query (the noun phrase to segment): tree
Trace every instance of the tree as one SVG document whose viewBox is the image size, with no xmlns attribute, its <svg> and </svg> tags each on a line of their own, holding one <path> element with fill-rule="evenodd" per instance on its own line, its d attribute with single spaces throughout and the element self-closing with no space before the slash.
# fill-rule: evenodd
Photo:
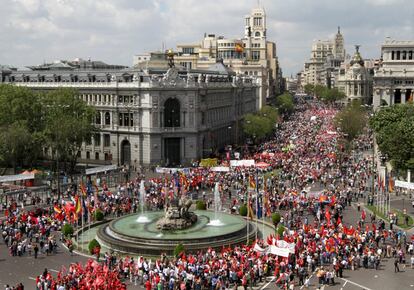
<svg viewBox="0 0 414 290">
<path fill-rule="evenodd" d="M 244 204 L 240 206 L 239 211 L 240 216 L 244 216 L 243 217 L 247 216 L 248 211 L 247 206 L 248 205 Z"/>
<path fill-rule="evenodd" d="M 272 132 L 273 128 L 272 124 L 268 118 L 266 117 L 260 116 L 256 114 L 246 114 L 244 118 L 243 127 L 244 133 L 249 136 L 254 138 L 258 138 L 260 139 Z"/>
<path fill-rule="evenodd" d="M 100 209 L 96 209 L 94 212 L 94 219 L 97 221 L 102 221 L 104 218 L 104 214 Z"/>
<path fill-rule="evenodd" d="M 67 223 L 68 224 L 65 224 L 62 228 L 62 232 L 63 236 L 67 237 L 71 237 L 69 236 L 73 235 L 74 231 L 73 226 Z"/>
<path fill-rule="evenodd" d="M 95 239 L 94 239 L 90 241 L 88 245 L 88 249 L 90 254 L 95 254 L 97 249 L 99 249 L 100 251 L 101 246 L 99 242 Z"/>
<path fill-rule="evenodd" d="M 183 245 L 184 244 L 178 243 L 180 244 L 177 244 L 174 250 L 174 256 L 177 257 L 182 253 L 186 250 L 185 249 Z"/>
<path fill-rule="evenodd" d="M 283 225 L 279 225 L 279 227 L 277 229 L 277 235 L 280 237 L 278 238 L 282 238 L 285 231 L 285 227 Z"/>
<path fill-rule="evenodd" d="M 42 105 L 44 109 L 46 143 L 53 150 L 55 161 L 64 161 L 70 163 L 70 169 L 73 170 L 76 164 L 77 157 L 77 153 L 82 146 L 82 142 L 91 140 L 92 136 L 97 130 L 94 124 L 95 110 L 85 102 L 78 98 L 77 91 L 70 89 L 58 89 L 45 94 L 42 99 Z"/>
<path fill-rule="evenodd" d="M 341 131 L 345 136 L 346 140 L 350 142 L 356 138 L 357 136 L 361 134 L 363 130 L 367 123 L 367 115 L 365 111 L 361 106 L 361 103 L 357 101 L 354 101 L 337 113 L 334 120 L 335 124 Z"/>
<path fill-rule="evenodd" d="M 304 92 L 308 95 L 313 95 L 314 93 L 314 88 L 315 88 L 313 84 L 306 84 L 304 87 Z"/>
<path fill-rule="evenodd" d="M 276 104 L 278 108 L 280 113 L 285 114 L 290 114 L 294 109 L 294 100 L 292 95 L 288 93 L 286 93 L 277 97 L 276 102 Z"/>
<path fill-rule="evenodd" d="M 23 87 L 18 87 L 10 85 L 0 85 L 0 160 L 6 167 L 10 166 L 15 169 L 20 166 L 25 166 L 32 167 L 36 161 L 41 156 L 42 150 L 42 144 L 44 143 L 43 132 L 43 125 L 41 111 L 41 107 L 39 95 L 28 89 Z"/>
<path fill-rule="evenodd" d="M 319 95 L 322 100 L 327 103 L 333 103 L 340 100 L 345 98 L 347 96 L 342 92 L 340 91 L 336 88 L 331 89 L 324 87 L 320 92 L 320 94 Z"/>
<path fill-rule="evenodd" d="M 274 213 L 273 213 L 271 217 L 272 217 L 272 221 L 275 226 L 276 227 L 279 223 L 281 219 L 281 217 L 280 213 L 276 212 Z"/>
<path fill-rule="evenodd" d="M 198 200 L 196 203 L 196 209 L 199 210 L 205 210 L 207 209 L 206 202 L 202 200 Z"/>
<path fill-rule="evenodd" d="M 408 103 L 404 104 L 400 104 L 390 107 L 384 108 L 377 112 L 370 120 L 370 125 L 376 135 L 376 140 L 380 150 L 384 154 L 386 154 L 395 168 L 405 170 L 409 169 L 414 170 L 414 107 L 413 103 Z"/>
</svg>

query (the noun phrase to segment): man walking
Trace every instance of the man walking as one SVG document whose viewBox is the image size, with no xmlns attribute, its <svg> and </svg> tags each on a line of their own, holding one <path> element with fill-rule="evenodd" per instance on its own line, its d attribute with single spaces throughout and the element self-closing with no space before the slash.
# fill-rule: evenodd
<svg viewBox="0 0 414 290">
<path fill-rule="evenodd" d="M 399 264 L 398 266 L 399 262 L 399 259 L 396 255 L 394 262 L 395 269 L 395 273 L 400 271 L 399 268 Z"/>
</svg>

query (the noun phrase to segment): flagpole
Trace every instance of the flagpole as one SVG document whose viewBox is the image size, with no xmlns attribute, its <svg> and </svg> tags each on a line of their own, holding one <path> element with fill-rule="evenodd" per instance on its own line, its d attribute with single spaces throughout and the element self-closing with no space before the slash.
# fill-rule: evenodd
<svg viewBox="0 0 414 290">
<path fill-rule="evenodd" d="M 82 193 L 81 200 L 81 212 L 80 210 L 81 216 L 81 228 L 83 232 L 84 224 L 83 208 L 84 201 L 83 198 L 84 198 Z M 84 239 L 84 235 L 81 235 L 82 245 L 83 247 Z"/>
<path fill-rule="evenodd" d="M 255 234 L 255 239 L 257 242 L 258 228 L 258 219 L 259 201 L 259 194 L 258 173 L 258 169 L 256 169 L 256 219 L 255 223 L 256 227 Z"/>
</svg>

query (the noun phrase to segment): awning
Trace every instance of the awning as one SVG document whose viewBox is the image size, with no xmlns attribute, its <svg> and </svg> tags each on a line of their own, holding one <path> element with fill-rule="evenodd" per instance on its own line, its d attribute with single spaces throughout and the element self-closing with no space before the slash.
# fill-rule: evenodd
<svg viewBox="0 0 414 290">
<path fill-rule="evenodd" d="M 30 180 L 35 178 L 35 174 L 33 173 L 30 173 L 26 174 L 10 175 L 0 176 L 0 182 L 11 182 L 25 180 Z"/>
<path fill-rule="evenodd" d="M 96 174 L 98 173 L 110 171 L 118 169 L 116 165 L 108 165 L 106 166 L 102 166 L 86 169 L 85 172 L 86 175 Z"/>
</svg>

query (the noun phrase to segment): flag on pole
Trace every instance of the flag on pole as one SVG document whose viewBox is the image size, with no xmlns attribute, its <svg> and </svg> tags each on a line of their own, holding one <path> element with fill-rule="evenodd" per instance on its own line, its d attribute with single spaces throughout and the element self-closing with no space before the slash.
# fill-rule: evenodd
<svg viewBox="0 0 414 290">
<path fill-rule="evenodd" d="M 76 215 L 80 213 L 82 211 L 82 207 L 81 202 L 78 195 L 77 195 L 75 199 L 75 211 Z"/>
<path fill-rule="evenodd" d="M 394 192 L 394 181 L 391 175 L 389 175 L 388 184 L 388 191 L 390 192 Z"/>
<path fill-rule="evenodd" d="M 249 187 L 252 189 L 256 189 L 256 183 L 253 176 L 251 174 L 249 177 Z"/>
<path fill-rule="evenodd" d="M 84 184 L 82 183 L 84 182 L 81 182 L 79 188 L 80 186 L 80 190 L 83 196 L 87 196 L 87 190 Z"/>
</svg>

